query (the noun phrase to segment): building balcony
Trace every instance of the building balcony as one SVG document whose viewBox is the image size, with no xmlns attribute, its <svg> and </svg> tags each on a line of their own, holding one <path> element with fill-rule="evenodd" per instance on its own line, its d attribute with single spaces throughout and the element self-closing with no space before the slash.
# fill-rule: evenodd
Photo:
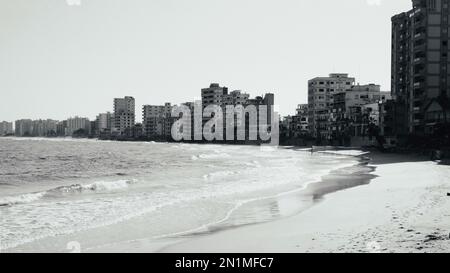
<svg viewBox="0 0 450 273">
<path fill-rule="evenodd" d="M 414 95 L 414 99 L 419 100 L 417 99 L 421 99 L 421 98 L 424 94 L 425 93 L 423 89 L 415 89 L 413 95 Z"/>
<path fill-rule="evenodd" d="M 419 69 L 421 70 L 417 70 L 414 72 L 414 76 L 416 77 L 420 77 L 424 75 L 425 75 L 426 71 L 425 69 Z"/>
<path fill-rule="evenodd" d="M 416 81 L 418 82 L 414 82 L 413 86 L 415 87 L 413 88 L 420 88 L 424 87 L 425 83 L 422 81 Z"/>
<path fill-rule="evenodd" d="M 425 52 L 426 48 L 426 44 L 425 43 L 418 45 L 414 46 L 413 50 L 414 50 L 415 53 Z"/>
<path fill-rule="evenodd" d="M 425 13 L 425 9 L 421 8 L 415 8 L 414 12 L 410 15 L 410 17 L 414 17 L 417 20 L 422 19 L 420 18 L 424 18 Z M 416 0 L 413 0 L 413 2 L 416 2 Z"/>
<path fill-rule="evenodd" d="M 414 26 L 417 28 L 415 29 L 424 28 L 426 27 L 426 20 L 421 20 L 420 18 L 416 18 L 415 22 L 414 20 Z"/>
<path fill-rule="evenodd" d="M 418 57 L 413 60 L 414 64 L 426 63 L 425 62 L 425 58 L 423 57 Z"/>
<path fill-rule="evenodd" d="M 423 32 L 419 32 L 421 33 L 418 33 L 413 36 L 414 40 L 418 41 L 417 40 L 425 39 L 426 37 L 425 33 Z"/>
</svg>

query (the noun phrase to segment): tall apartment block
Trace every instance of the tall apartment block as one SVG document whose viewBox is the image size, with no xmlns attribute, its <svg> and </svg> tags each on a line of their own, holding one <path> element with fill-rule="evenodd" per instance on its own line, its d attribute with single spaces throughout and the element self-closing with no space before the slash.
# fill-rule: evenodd
<svg viewBox="0 0 450 273">
<path fill-rule="evenodd" d="M 395 119 L 396 126 L 395 130 L 397 135 L 431 135 L 440 124 L 450 121 L 450 61 L 449 57 L 450 51 L 449 44 L 450 28 L 450 0 L 412 0 L 413 6 L 412 10 L 396 15 L 392 19 L 392 76 L 391 91 L 397 105 Z"/>
<path fill-rule="evenodd" d="M 220 87 L 220 85 L 216 83 L 212 83 L 209 88 L 205 88 L 201 90 L 202 104 L 203 108 L 209 105 L 217 105 L 221 106 L 223 101 L 224 96 L 228 95 L 228 88 L 226 87 Z"/>
<path fill-rule="evenodd" d="M 207 88 L 203 88 L 201 91 L 202 104 L 203 108 L 207 107 L 209 105 L 217 105 L 222 107 L 223 113 L 224 125 L 228 126 L 226 118 L 226 106 L 234 106 L 241 105 L 245 107 L 251 105 L 255 106 L 257 110 L 261 109 L 260 106 L 268 106 L 267 112 L 266 116 L 268 125 L 270 128 L 272 116 L 271 106 L 274 106 L 275 99 L 273 93 L 267 93 L 263 96 L 258 96 L 254 98 L 250 98 L 250 94 L 238 90 L 230 92 L 227 87 L 221 87 L 218 83 L 213 83 Z M 250 128 L 250 124 L 246 124 L 246 128 L 252 132 L 258 130 L 259 123 L 253 127 L 255 128 Z M 203 124 L 210 119 L 206 117 L 203 117 Z M 239 122 L 235 118 L 234 126 Z M 245 123 L 249 123 L 248 118 Z M 260 116 L 258 115 L 257 119 L 259 120 Z"/>
<path fill-rule="evenodd" d="M 32 136 L 46 137 L 47 136 L 56 136 L 57 132 L 57 125 L 58 121 L 49 119 L 45 120 L 33 120 L 32 125 Z"/>
<path fill-rule="evenodd" d="M 0 136 L 6 135 L 13 134 L 13 123 L 11 122 L 2 121 L 1 123 L 0 121 Z"/>
<path fill-rule="evenodd" d="M 20 137 L 25 136 L 32 136 L 32 129 L 33 121 L 30 119 L 24 119 L 20 120 L 16 120 L 15 123 L 15 135 Z"/>
<path fill-rule="evenodd" d="M 313 136 L 327 139 L 331 138 L 331 133 L 329 129 L 330 117 L 330 112 L 329 110 L 333 104 L 333 95 L 340 92 L 344 92 L 352 87 L 355 82 L 355 78 L 349 77 L 349 74 L 334 73 L 329 75 L 329 77 L 317 77 L 308 81 L 308 105 L 309 113 L 308 118 L 310 134 Z"/>
<path fill-rule="evenodd" d="M 61 136 L 66 136 L 67 134 L 67 120 L 63 120 L 63 121 L 58 122 L 57 127 L 57 132 L 56 130 L 57 136 L 63 137 Z"/>
<path fill-rule="evenodd" d="M 66 122 L 67 122 L 66 134 L 67 136 L 71 136 L 76 132 L 80 132 L 80 130 L 83 130 L 83 133 L 87 135 L 90 133 L 91 127 L 89 119 L 87 118 L 76 116 L 72 118 L 68 118 Z"/>
<path fill-rule="evenodd" d="M 170 138 L 171 134 L 171 128 L 174 121 L 174 118 L 171 117 L 172 107 L 170 103 L 166 103 L 165 105 L 143 105 L 143 124 L 144 136 L 149 139 L 166 139 Z"/>
<path fill-rule="evenodd" d="M 234 105 L 232 106 L 241 105 L 245 106 L 248 105 L 263 105 L 274 106 L 274 94 L 268 93 L 263 96 L 258 96 L 252 99 L 251 99 L 249 94 L 245 93 L 240 90 L 229 92 L 227 87 L 222 87 L 216 83 L 212 83 L 209 88 L 205 88 L 201 90 L 202 103 L 203 107 L 210 105 L 217 105 L 223 107 L 229 105 Z"/>
<path fill-rule="evenodd" d="M 122 135 L 128 127 L 130 130 L 135 124 L 135 98 L 127 96 L 123 98 L 114 98 L 114 130 L 117 134 Z"/>
<path fill-rule="evenodd" d="M 98 136 L 103 135 L 107 135 L 111 133 L 112 126 L 114 122 L 114 115 L 109 112 L 105 112 L 107 113 L 101 113 L 96 117 L 95 124 L 95 129 L 93 133 L 92 131 L 93 134 Z"/>
</svg>

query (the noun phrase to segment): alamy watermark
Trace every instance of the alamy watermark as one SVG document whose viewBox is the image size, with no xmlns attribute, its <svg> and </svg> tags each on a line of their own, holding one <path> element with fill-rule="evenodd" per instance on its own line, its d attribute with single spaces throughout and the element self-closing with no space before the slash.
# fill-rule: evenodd
<svg viewBox="0 0 450 273">
<path fill-rule="evenodd" d="M 227 105 L 223 107 L 216 105 L 210 105 L 203 107 L 201 102 L 197 102 L 192 106 L 183 105 L 172 108 L 172 118 L 179 118 L 173 125 L 171 129 L 172 138 L 176 141 L 225 141 L 259 141 L 275 146 L 279 146 L 279 114 L 274 111 L 274 106 L 262 105 Z"/>
</svg>

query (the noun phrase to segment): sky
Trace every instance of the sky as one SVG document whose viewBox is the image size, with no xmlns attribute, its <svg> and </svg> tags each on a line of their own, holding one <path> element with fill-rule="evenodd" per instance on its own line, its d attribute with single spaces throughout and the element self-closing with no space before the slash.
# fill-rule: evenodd
<svg viewBox="0 0 450 273">
<path fill-rule="evenodd" d="M 113 111 L 113 97 L 132 96 L 136 98 L 137 119 L 141 121 L 141 106 L 145 104 L 158 105 L 168 102 L 175 104 L 200 99 L 200 89 L 215 83 L 249 93 L 252 97 L 272 92 L 282 115 L 294 114 L 298 104 L 307 102 L 307 80 L 334 72 L 348 73 L 362 84 L 373 83 L 380 84 L 385 92 L 390 90 L 391 15 L 411 9 L 411 0 L 230 0 L 0 0 L 0 120 L 12 121 L 23 118 L 48 118 L 60 120 L 77 115 L 93 119 L 100 112 Z"/>
</svg>

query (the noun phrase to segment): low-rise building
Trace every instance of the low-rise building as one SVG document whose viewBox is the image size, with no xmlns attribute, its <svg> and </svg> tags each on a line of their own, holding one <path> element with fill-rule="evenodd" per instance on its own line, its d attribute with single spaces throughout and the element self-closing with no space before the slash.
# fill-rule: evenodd
<svg viewBox="0 0 450 273">
<path fill-rule="evenodd" d="M 379 85 L 371 84 L 367 85 L 355 85 L 343 92 L 339 92 L 333 95 L 333 103 L 330 112 L 329 126 L 327 130 L 331 132 L 331 139 L 336 141 L 342 145 L 349 145 L 356 138 L 363 138 L 368 136 L 372 141 L 371 136 L 378 136 L 380 132 L 374 130 L 379 130 L 380 124 L 380 105 L 385 102 L 391 99 L 390 92 L 382 92 Z M 357 143 L 363 143 L 362 140 Z"/>
<path fill-rule="evenodd" d="M 392 98 L 390 92 L 382 92 L 379 85 L 370 84 L 368 85 L 357 85 L 352 87 L 346 91 L 337 93 L 333 95 L 333 103 L 331 107 L 330 116 L 330 126 L 329 130 L 333 132 L 337 130 L 344 124 L 345 124 L 346 120 L 350 116 L 352 111 L 354 112 L 356 108 L 365 106 L 366 105 L 383 103 Z"/>
<path fill-rule="evenodd" d="M 292 117 L 292 132 L 293 130 L 295 136 L 297 137 L 301 136 L 305 136 L 309 134 L 309 105 L 307 104 L 299 104 L 298 106 L 296 115 Z"/>
</svg>

